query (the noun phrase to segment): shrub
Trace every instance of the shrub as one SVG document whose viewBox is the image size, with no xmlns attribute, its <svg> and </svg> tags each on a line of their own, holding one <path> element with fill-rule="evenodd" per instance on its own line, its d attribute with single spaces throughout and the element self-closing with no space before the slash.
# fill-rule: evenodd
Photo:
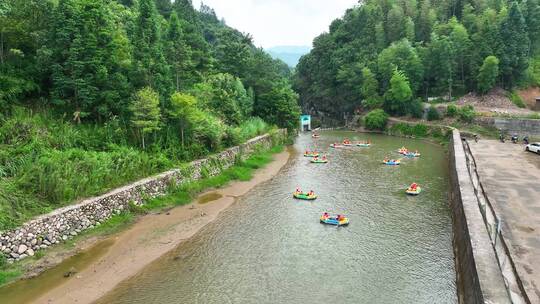
<svg viewBox="0 0 540 304">
<path fill-rule="evenodd" d="M 520 108 L 526 108 L 526 104 L 525 103 L 521 97 L 520 95 L 515 92 L 509 92 L 507 96 L 514 104 Z"/>
<path fill-rule="evenodd" d="M 407 136 L 422 137 L 426 137 L 429 133 L 429 129 L 427 125 L 421 124 L 411 125 L 404 123 L 399 123 L 395 125 L 390 129 L 390 133 L 397 135 Z"/>
<path fill-rule="evenodd" d="M 448 104 L 446 115 L 449 117 L 454 117 L 456 116 L 458 112 L 458 108 L 455 105 L 451 104 L 449 106 Z"/>
<path fill-rule="evenodd" d="M 366 128 L 370 130 L 384 130 L 386 127 L 388 119 L 388 115 L 381 109 L 377 109 L 370 112 L 365 116 L 364 120 Z"/>
<path fill-rule="evenodd" d="M 428 109 L 427 116 L 427 120 L 430 121 L 438 120 L 440 119 L 440 115 L 437 109 L 433 106 L 432 106 Z"/>
<path fill-rule="evenodd" d="M 410 113 L 412 117 L 417 118 L 419 119 L 423 117 L 424 113 L 424 110 L 422 102 L 420 100 L 416 100 L 412 102 L 409 109 L 409 113 Z"/>
<path fill-rule="evenodd" d="M 383 98 L 379 97 L 380 96 L 376 96 L 374 97 L 370 97 L 366 99 L 362 102 L 363 107 L 367 109 L 375 109 L 380 108 L 382 107 L 384 102 Z"/>
<path fill-rule="evenodd" d="M 470 105 L 468 105 L 459 109 L 458 114 L 459 120 L 466 123 L 470 123 L 473 122 L 473 121 L 476 116 L 476 114 L 474 110 L 474 107 Z"/>
</svg>

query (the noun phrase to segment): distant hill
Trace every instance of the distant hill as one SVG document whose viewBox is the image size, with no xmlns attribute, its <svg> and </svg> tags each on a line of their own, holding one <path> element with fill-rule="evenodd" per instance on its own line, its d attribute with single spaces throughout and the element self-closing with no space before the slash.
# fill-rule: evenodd
<svg viewBox="0 0 540 304">
<path fill-rule="evenodd" d="M 311 47 L 307 46 L 275 46 L 277 47 L 272 47 L 265 50 L 274 58 L 280 59 L 289 65 L 289 66 L 294 67 L 298 64 L 300 58 L 304 55 L 310 52 Z"/>
</svg>

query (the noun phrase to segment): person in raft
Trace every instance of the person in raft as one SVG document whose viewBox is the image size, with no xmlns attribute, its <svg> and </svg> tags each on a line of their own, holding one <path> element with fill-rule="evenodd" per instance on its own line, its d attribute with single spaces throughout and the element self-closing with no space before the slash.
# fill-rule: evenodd
<svg viewBox="0 0 540 304">
<path fill-rule="evenodd" d="M 411 184 L 410 188 L 412 191 L 416 191 L 418 186 L 417 183 L 412 183 L 414 184 Z"/>
<path fill-rule="evenodd" d="M 343 216 L 341 215 L 337 215 L 336 219 L 337 221 L 341 221 L 343 218 Z"/>
<path fill-rule="evenodd" d="M 323 215 L 323 219 L 325 219 L 325 220 L 329 218 L 329 215 L 326 211 Z"/>
<path fill-rule="evenodd" d="M 383 162 L 388 163 L 389 161 L 388 157 L 385 157 L 383 161 Z"/>
<path fill-rule="evenodd" d="M 314 191 L 312 190 L 310 190 L 308 194 L 309 197 L 310 195 L 310 197 L 315 195 Z"/>
<path fill-rule="evenodd" d="M 326 161 L 327 159 L 326 155 L 323 155 L 322 158 L 323 161 Z"/>
<path fill-rule="evenodd" d="M 302 193 L 301 189 L 298 187 L 296 189 L 296 193 Z"/>
</svg>

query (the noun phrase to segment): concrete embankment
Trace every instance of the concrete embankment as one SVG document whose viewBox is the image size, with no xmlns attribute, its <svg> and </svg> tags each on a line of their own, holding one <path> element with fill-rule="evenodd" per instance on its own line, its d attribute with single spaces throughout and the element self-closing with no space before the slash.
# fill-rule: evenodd
<svg viewBox="0 0 540 304">
<path fill-rule="evenodd" d="M 512 303 L 502 272 L 487 229 L 484 220 L 467 166 L 467 159 L 459 131 L 454 129 L 449 147 L 450 151 L 451 180 L 450 201 L 453 212 L 454 238 L 454 250 L 455 254 L 458 289 L 460 303 Z"/>
<path fill-rule="evenodd" d="M 488 117 L 481 117 L 476 119 L 476 123 L 477 123 L 486 127 L 490 127 L 503 130 L 509 134 L 516 134 L 521 137 L 526 136 L 530 136 L 535 138 L 540 136 L 540 119 L 526 119 L 510 118 Z"/>
<path fill-rule="evenodd" d="M 98 197 L 88 199 L 74 205 L 59 209 L 28 222 L 16 229 L 10 231 L 0 232 L 0 254 L 4 254 L 8 258 L 8 262 L 13 262 L 34 255 L 36 251 L 44 249 L 73 237 L 85 230 L 93 228 L 114 215 L 126 210 L 131 203 L 139 205 L 144 204 L 145 199 L 151 198 L 166 194 L 168 188 L 173 185 L 177 185 L 199 179 L 205 176 L 212 176 L 233 165 L 237 159 L 247 157 L 260 147 L 268 148 L 278 141 L 282 141 L 286 135 L 286 130 L 280 130 L 273 135 L 268 134 L 257 137 L 239 146 L 230 148 L 216 155 L 200 160 L 195 161 L 182 168 L 169 171 L 156 176 L 144 179 L 118 189 L 113 190 L 108 193 Z"/>
</svg>

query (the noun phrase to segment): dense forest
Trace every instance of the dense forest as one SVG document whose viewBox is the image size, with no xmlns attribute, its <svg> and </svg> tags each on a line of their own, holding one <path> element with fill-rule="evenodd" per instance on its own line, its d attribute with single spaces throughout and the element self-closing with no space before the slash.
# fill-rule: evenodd
<svg viewBox="0 0 540 304">
<path fill-rule="evenodd" d="M 315 39 L 311 53 L 303 57 L 297 67 L 295 86 L 300 95 L 303 110 L 312 113 L 322 113 L 338 118 L 357 110 L 368 110 L 382 108 L 390 114 L 420 116 L 423 110 L 420 102 L 432 97 L 442 97 L 447 100 L 471 91 L 484 94 L 495 86 L 511 89 L 517 86 L 538 85 L 540 78 L 539 44 L 540 40 L 540 0 L 507 1 L 503 0 L 365 0 L 345 13 L 344 17 L 333 22 L 328 31 Z"/>
<path fill-rule="evenodd" d="M 298 97 L 289 84 L 291 72 L 285 63 L 273 59 L 261 49 L 254 46 L 251 37 L 227 26 L 210 7 L 204 5 L 197 11 L 189 0 L 23 0 L 0 0 L 0 230 L 16 225 L 30 216 L 48 211 L 78 198 L 97 194 L 132 180 L 176 166 L 181 163 L 239 143 L 249 138 L 268 131 L 273 125 L 294 129 L 299 114 Z"/>
</svg>

